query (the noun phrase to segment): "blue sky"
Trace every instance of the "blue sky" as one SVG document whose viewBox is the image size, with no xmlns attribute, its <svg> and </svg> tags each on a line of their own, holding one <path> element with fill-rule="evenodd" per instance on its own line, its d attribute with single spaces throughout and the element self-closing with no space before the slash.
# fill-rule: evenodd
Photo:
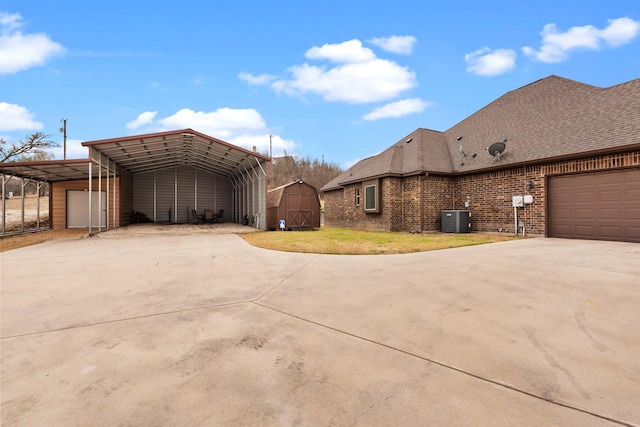
<svg viewBox="0 0 640 427">
<path fill-rule="evenodd" d="M 640 77 L 640 4 L 637 0 L 577 1 L 404 1 L 252 1 L 85 1 L 3 0 L 0 4 L 0 137 L 11 143 L 40 130 L 61 144 L 60 118 L 68 119 L 68 158 L 87 157 L 79 142 L 188 127 L 241 146 L 267 152 L 272 134 L 273 155 L 294 154 L 320 158 L 346 166 L 381 151 L 419 127 L 444 131 L 505 93 L 553 74 L 604 88 Z M 62 149 L 56 149 L 56 158 L 62 158 Z"/>
</svg>

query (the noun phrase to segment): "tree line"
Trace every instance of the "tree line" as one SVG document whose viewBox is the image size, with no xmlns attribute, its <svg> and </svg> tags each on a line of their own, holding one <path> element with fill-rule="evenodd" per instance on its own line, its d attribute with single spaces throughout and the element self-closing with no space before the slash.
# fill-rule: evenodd
<svg viewBox="0 0 640 427">
<path fill-rule="evenodd" d="M 269 167 L 268 189 L 272 189 L 287 184 L 297 180 L 301 180 L 319 190 L 327 183 L 343 172 L 339 165 L 335 163 L 325 161 L 323 156 L 322 160 L 316 158 L 312 159 L 308 156 L 295 156 L 287 155 L 286 150 L 283 157 L 274 157 Z"/>
</svg>

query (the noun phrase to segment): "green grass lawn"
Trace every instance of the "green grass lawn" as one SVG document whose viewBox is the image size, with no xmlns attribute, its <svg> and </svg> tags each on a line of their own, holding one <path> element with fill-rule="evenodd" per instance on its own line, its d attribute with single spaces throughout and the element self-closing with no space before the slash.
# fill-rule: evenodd
<svg viewBox="0 0 640 427">
<path fill-rule="evenodd" d="M 389 254 L 397 254 L 428 251 L 512 240 L 519 238 L 512 235 L 500 235 L 471 233 L 465 234 L 432 233 L 424 234 L 414 234 L 403 232 L 391 232 L 369 231 L 330 227 L 322 227 L 321 229 L 310 231 L 278 231 L 241 234 L 241 237 L 254 246 L 275 250 L 293 252 L 354 255 Z"/>
</svg>

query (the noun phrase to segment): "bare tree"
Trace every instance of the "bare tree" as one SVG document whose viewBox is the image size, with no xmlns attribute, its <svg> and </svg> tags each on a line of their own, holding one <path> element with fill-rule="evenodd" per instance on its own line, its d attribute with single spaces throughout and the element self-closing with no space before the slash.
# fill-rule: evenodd
<svg viewBox="0 0 640 427">
<path fill-rule="evenodd" d="M 312 160 L 310 157 L 294 156 L 287 155 L 286 151 L 283 157 L 274 158 L 269 173 L 269 188 L 271 189 L 294 181 L 300 179 L 313 186 L 318 190 L 328 182 L 343 172 L 336 163 L 325 162 L 324 157 L 320 160 L 316 158 Z"/>
<path fill-rule="evenodd" d="M 52 137 L 41 132 L 36 132 L 15 143 L 9 144 L 4 140 L 0 138 L 0 163 L 9 162 L 31 161 L 40 160 L 48 160 L 53 159 L 54 155 L 45 150 L 59 145 L 48 138 Z"/>
</svg>

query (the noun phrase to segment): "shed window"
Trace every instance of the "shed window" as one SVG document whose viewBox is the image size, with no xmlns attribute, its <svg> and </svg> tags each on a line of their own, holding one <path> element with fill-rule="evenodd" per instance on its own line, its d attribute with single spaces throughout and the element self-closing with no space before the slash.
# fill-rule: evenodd
<svg viewBox="0 0 640 427">
<path fill-rule="evenodd" d="M 361 190 L 360 188 L 356 188 L 355 191 L 355 204 L 356 206 L 360 206 L 361 202 Z"/>
<path fill-rule="evenodd" d="M 371 181 L 364 184 L 364 211 L 368 213 L 380 213 L 379 194 L 379 187 L 378 182 L 376 179 L 375 181 Z"/>
</svg>

